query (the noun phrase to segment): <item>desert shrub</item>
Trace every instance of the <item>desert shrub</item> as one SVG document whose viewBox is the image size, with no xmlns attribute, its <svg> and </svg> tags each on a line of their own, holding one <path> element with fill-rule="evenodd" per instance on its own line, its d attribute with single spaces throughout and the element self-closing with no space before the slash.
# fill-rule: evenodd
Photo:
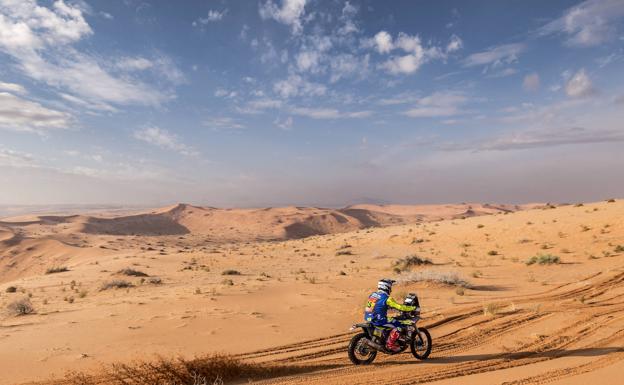
<svg viewBox="0 0 624 385">
<path fill-rule="evenodd" d="M 229 279 L 225 279 L 221 281 L 221 284 L 229 286 L 235 285 L 234 284 L 233 280 Z"/>
<path fill-rule="evenodd" d="M 134 287 L 134 285 L 130 282 L 123 280 L 111 280 L 113 281 L 108 281 L 102 284 L 101 288 L 100 286 L 100 291 L 111 289 L 127 288 Z"/>
<path fill-rule="evenodd" d="M 347 275 L 346 272 L 345 272 L 341 270 L 338 274 L 338 275 L 345 276 Z"/>
<path fill-rule="evenodd" d="M 233 356 L 217 354 L 187 360 L 182 358 L 174 359 L 159 358 L 158 360 L 150 362 L 135 362 L 131 364 L 118 363 L 105 368 L 101 373 L 90 375 L 75 372 L 66 374 L 64 383 L 71 385 L 179 385 L 183 384 L 196 385 L 206 385 L 230 383 L 245 383 L 257 380 L 297 374 L 312 371 L 319 368 L 313 366 L 281 365 L 247 362 Z"/>
<path fill-rule="evenodd" d="M 538 263 L 536 264 L 544 265 L 557 264 L 561 263 L 560 257 L 549 254 L 543 254 L 541 255 L 537 255 L 532 257 L 528 260 L 526 261 L 526 265 L 532 265 Z"/>
<path fill-rule="evenodd" d="M 12 302 L 7 305 L 7 309 L 10 315 L 20 316 L 29 314 L 34 313 L 34 308 L 32 304 L 28 298 L 23 298 Z"/>
<path fill-rule="evenodd" d="M 240 275 L 242 274 L 238 271 L 233 269 L 227 269 L 222 272 L 222 275 Z"/>
<path fill-rule="evenodd" d="M 402 283 L 429 282 L 461 287 L 468 288 L 471 286 L 467 281 L 462 278 L 455 272 L 449 272 L 430 270 L 422 270 L 424 271 L 414 272 L 398 278 L 397 282 Z"/>
<path fill-rule="evenodd" d="M 431 260 L 414 255 L 410 255 L 399 259 L 393 262 L 392 266 L 394 271 L 398 273 L 408 270 L 415 266 L 430 265 L 432 264 Z"/>
<path fill-rule="evenodd" d="M 484 227 L 484 225 L 483 224 L 479 224 L 478 223 L 477 228 L 479 228 L 479 229 Z"/>
<path fill-rule="evenodd" d="M 614 250 L 616 253 L 620 253 L 624 252 L 624 245 L 619 245 L 617 246 L 616 246 Z"/>
<path fill-rule="evenodd" d="M 158 277 L 154 277 L 152 278 L 151 278 L 147 281 L 151 284 L 158 285 L 162 284 L 162 279 Z"/>
<path fill-rule="evenodd" d="M 496 315 L 500 313 L 504 309 L 506 305 L 501 303 L 493 302 L 495 303 L 489 303 L 484 305 L 483 311 L 484 315 Z"/>
<path fill-rule="evenodd" d="M 17 292 L 17 287 L 13 286 L 8 286 L 10 287 L 7 287 L 5 291 L 8 293 L 13 293 Z"/>
<path fill-rule="evenodd" d="M 494 250 L 490 250 L 488 253 L 488 255 L 493 256 L 494 256 L 498 255 L 498 251 Z"/>
<path fill-rule="evenodd" d="M 59 266 L 57 267 L 52 267 L 47 269 L 45 273 L 46 274 L 53 274 L 57 273 L 66 272 L 70 270 L 67 267 L 63 266 Z"/>
<path fill-rule="evenodd" d="M 335 255 L 337 256 L 346 255 L 353 255 L 353 252 L 349 250 L 338 250 Z"/>
<path fill-rule="evenodd" d="M 126 269 L 119 270 L 117 273 L 122 275 L 140 277 L 148 277 L 149 275 L 141 271 L 130 268 L 124 268 Z"/>
<path fill-rule="evenodd" d="M 615 199 L 611 198 L 612 199 L 608 199 L 607 202 L 608 203 L 614 203 L 615 201 Z"/>
</svg>

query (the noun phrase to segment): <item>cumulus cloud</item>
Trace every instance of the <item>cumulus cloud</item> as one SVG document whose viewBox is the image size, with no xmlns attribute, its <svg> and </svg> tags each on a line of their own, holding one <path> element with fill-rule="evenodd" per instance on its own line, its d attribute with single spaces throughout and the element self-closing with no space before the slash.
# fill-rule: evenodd
<svg viewBox="0 0 624 385">
<path fill-rule="evenodd" d="M 48 108 L 38 103 L 28 100 L 22 98 L 7 92 L 0 92 L 0 128 L 19 131 L 36 132 L 43 132 L 54 129 L 63 129 L 68 128 L 71 122 L 71 117 L 68 113 Z"/>
<path fill-rule="evenodd" d="M 416 106 L 404 112 L 404 114 L 410 117 L 422 118 L 441 117 L 453 116 L 463 113 L 461 106 L 465 104 L 469 99 L 463 94 L 459 92 L 449 91 L 444 92 L 436 92 L 430 95 L 417 100 Z"/>
<path fill-rule="evenodd" d="M 598 45 L 616 36 L 616 21 L 624 17 L 624 3 L 620 0 L 588 0 L 566 10 L 563 15 L 540 28 L 538 32 L 542 35 L 559 34 L 563 34 L 567 36 L 566 44 L 573 46 L 578 46 L 585 47 Z"/>
<path fill-rule="evenodd" d="M 570 77 L 565 86 L 565 90 L 566 94 L 570 97 L 583 97 L 588 96 L 594 93 L 594 89 L 591 81 L 587 75 L 584 68 L 577 72 L 571 77 Z"/>
<path fill-rule="evenodd" d="M 271 0 L 269 0 L 265 3 L 260 5 L 259 9 L 259 13 L 262 19 L 271 19 L 291 27 L 293 33 L 297 34 L 301 32 L 303 27 L 302 24 L 302 17 L 304 16 L 305 10 L 306 0 L 282 0 L 280 6 Z"/>
<path fill-rule="evenodd" d="M 421 65 L 430 60 L 443 58 L 447 55 L 438 47 L 433 46 L 429 47 L 424 47 L 419 36 L 400 32 L 395 39 L 387 32 L 382 30 L 371 39 L 364 41 L 364 46 L 374 48 L 379 54 L 387 54 L 397 50 L 403 51 L 404 54 L 394 55 L 379 65 L 379 67 L 394 75 L 405 74 L 411 74 L 417 71 Z M 460 49 L 458 47 L 453 49 Z"/>
<path fill-rule="evenodd" d="M 134 133 L 134 138 L 159 147 L 168 150 L 175 151 L 181 154 L 189 156 L 197 156 L 198 152 L 180 141 L 178 137 L 174 134 L 165 129 L 154 126 L 150 126 L 136 131 Z"/>
<path fill-rule="evenodd" d="M 387 32 L 382 30 L 376 34 L 373 38 L 377 52 L 382 53 L 387 53 L 391 51 L 394 47 L 392 40 L 392 36 Z"/>
<path fill-rule="evenodd" d="M 538 74 L 536 73 L 531 73 L 533 74 L 526 75 L 523 80 L 523 88 L 527 91 L 536 91 L 539 89 L 540 85 L 540 78 Z"/>
</svg>

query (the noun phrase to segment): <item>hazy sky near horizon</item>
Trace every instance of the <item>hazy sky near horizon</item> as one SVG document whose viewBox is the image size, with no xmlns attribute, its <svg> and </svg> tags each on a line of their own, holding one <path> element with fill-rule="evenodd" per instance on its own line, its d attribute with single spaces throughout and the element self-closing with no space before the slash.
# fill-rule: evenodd
<svg viewBox="0 0 624 385">
<path fill-rule="evenodd" d="M 624 0 L 550 1 L 357 1 L 327 0 L 191 1 L 70 1 L 0 0 L 0 204 L 88 204 L 99 203 L 161 205 L 180 201 L 217 206 L 334 205 L 362 202 L 430 203 L 471 201 L 492 202 L 564 201 L 597 200 L 624 194 Z"/>
</svg>

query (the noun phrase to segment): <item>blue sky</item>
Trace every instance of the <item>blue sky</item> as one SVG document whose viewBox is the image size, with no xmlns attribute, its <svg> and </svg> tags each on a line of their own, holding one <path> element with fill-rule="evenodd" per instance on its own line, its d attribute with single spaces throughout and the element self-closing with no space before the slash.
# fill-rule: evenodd
<svg viewBox="0 0 624 385">
<path fill-rule="evenodd" d="M 346 1 L 296 0 L 224 1 L 56 1 L 0 0 L 0 204 L 108 203 L 158 205 L 181 201 L 217 206 L 334 205 L 362 202 L 424 203 L 474 201 L 491 202 L 564 201 L 590 200 L 623 195 L 624 91 L 624 2 L 617 0 L 503 2 L 499 1 Z"/>
</svg>

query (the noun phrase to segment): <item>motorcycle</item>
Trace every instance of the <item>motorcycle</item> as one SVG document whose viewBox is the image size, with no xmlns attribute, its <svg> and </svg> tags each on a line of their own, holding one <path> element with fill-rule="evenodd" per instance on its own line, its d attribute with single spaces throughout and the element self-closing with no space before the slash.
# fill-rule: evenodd
<svg viewBox="0 0 624 385">
<path fill-rule="evenodd" d="M 409 345 L 412 354 L 416 359 L 423 360 L 427 359 L 431 352 L 432 346 L 432 339 L 429 331 L 425 328 L 417 326 L 417 322 L 421 319 L 419 310 L 411 312 L 402 312 L 395 319 L 401 320 L 403 326 L 398 329 L 400 333 L 397 343 L 400 349 L 395 351 L 386 348 L 386 341 L 392 328 L 375 326 L 369 322 L 354 324 L 350 330 L 353 331 L 361 328 L 362 332 L 355 335 L 351 340 L 348 347 L 348 355 L 352 363 L 356 365 L 367 365 L 373 362 L 378 352 L 391 355 L 398 354 L 404 352 Z M 419 307 L 418 297 L 414 293 L 410 293 L 404 300 L 404 304 L 406 305 Z"/>
</svg>

